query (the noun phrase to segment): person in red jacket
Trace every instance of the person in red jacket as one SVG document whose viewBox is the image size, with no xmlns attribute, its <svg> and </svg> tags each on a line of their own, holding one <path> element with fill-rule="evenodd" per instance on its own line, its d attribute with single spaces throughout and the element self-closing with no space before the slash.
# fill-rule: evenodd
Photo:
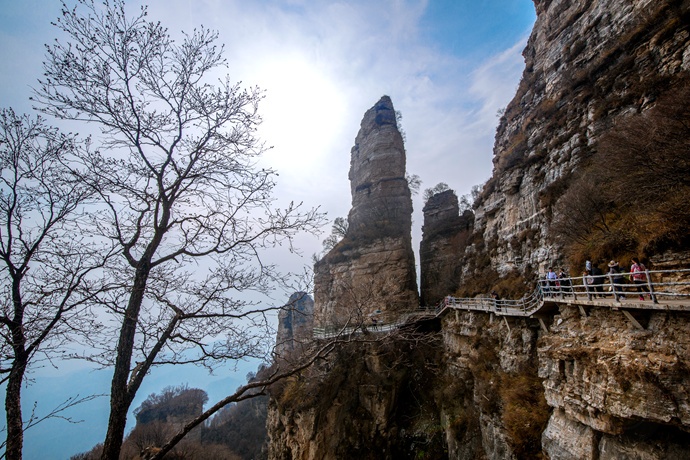
<svg viewBox="0 0 690 460">
<path fill-rule="evenodd" d="M 647 284 L 646 267 L 640 262 L 638 258 L 634 257 L 630 259 L 632 263 L 630 270 L 632 280 L 636 287 L 639 294 L 639 299 L 644 300 L 643 292 L 647 292 L 649 295 L 649 290 Z M 651 293 L 650 298 L 651 300 Z"/>
</svg>

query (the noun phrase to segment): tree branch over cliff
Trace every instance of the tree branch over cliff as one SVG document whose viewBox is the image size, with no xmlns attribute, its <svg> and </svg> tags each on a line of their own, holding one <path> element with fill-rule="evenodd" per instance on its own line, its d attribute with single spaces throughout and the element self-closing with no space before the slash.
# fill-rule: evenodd
<svg viewBox="0 0 690 460">
<path fill-rule="evenodd" d="M 273 365 L 271 373 L 268 377 L 250 382 L 240 387 L 232 394 L 224 398 L 206 410 L 198 417 L 188 423 L 165 444 L 160 449 L 150 460 L 157 460 L 161 459 L 169 452 L 191 431 L 228 404 L 245 400 L 261 395 L 265 395 L 268 387 L 291 376 L 296 375 L 313 365 L 317 361 L 325 359 L 339 345 L 353 342 L 352 336 L 342 336 L 323 343 L 305 357 L 294 363 L 287 361 Z"/>
<path fill-rule="evenodd" d="M 102 206 L 91 217 L 89 232 L 116 247 L 118 256 L 104 270 L 104 278 L 119 281 L 119 288 L 98 298 L 101 306 L 116 319 L 94 342 L 101 353 L 92 358 L 114 369 L 111 385 L 110 414 L 102 458 L 113 459 L 120 455 L 128 411 L 145 376 L 156 365 L 194 362 L 211 368 L 222 361 L 264 355 L 271 339 L 265 313 L 255 311 L 254 303 L 236 294 L 250 291 L 266 294 L 283 278 L 276 267 L 263 261 L 263 252 L 282 244 L 292 248 L 294 236 L 301 232 L 318 232 L 323 218 L 317 209 L 303 210 L 301 204 L 290 203 L 285 209 L 274 208 L 275 171 L 257 165 L 266 148 L 256 135 L 261 119 L 257 110 L 264 93 L 258 88 L 245 88 L 226 77 L 213 82 L 215 72 L 226 66 L 222 46 L 217 45 L 218 33 L 202 27 L 184 35 L 178 44 L 160 23 L 148 21 L 146 6 L 130 17 L 122 0 L 105 1 L 101 7 L 92 0 L 79 0 L 73 8 L 62 4 L 62 16 L 54 23 L 66 38 L 47 45 L 43 76 L 34 98 L 42 111 L 59 118 L 92 123 L 101 128 L 101 149 L 80 155 L 80 181 Z"/>
</svg>

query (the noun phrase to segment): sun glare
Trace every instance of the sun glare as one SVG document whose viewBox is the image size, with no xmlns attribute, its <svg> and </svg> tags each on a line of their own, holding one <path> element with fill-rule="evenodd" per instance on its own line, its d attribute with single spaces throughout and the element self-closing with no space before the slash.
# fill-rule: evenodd
<svg viewBox="0 0 690 460">
<path fill-rule="evenodd" d="M 288 173 L 298 170 L 305 172 L 316 170 L 325 159 L 325 154 L 341 129 L 345 111 L 345 99 L 329 76 L 302 56 L 276 58 L 262 66 L 255 80 L 266 92 L 266 97 L 260 108 L 264 122 L 261 128 L 261 138 L 274 147 L 265 157 L 271 166 L 281 172 Z M 298 157 L 285 155 L 286 152 L 297 152 Z"/>
</svg>

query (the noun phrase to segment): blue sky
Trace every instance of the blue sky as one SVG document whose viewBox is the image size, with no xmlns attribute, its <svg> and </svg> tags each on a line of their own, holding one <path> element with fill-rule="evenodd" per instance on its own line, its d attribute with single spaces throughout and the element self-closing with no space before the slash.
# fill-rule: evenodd
<svg viewBox="0 0 690 460">
<path fill-rule="evenodd" d="M 260 136 L 273 148 L 263 160 L 280 172 L 277 194 L 280 202 L 304 201 L 307 206 L 319 206 L 333 218 L 347 215 L 351 204 L 348 174 L 351 149 L 363 114 L 384 94 L 390 95 L 397 110 L 402 111 L 406 141 L 408 173 L 420 175 L 425 189 L 444 181 L 461 196 L 491 175 L 493 139 L 498 121 L 496 114 L 513 96 L 524 66 L 521 54 L 535 18 L 532 0 L 378 0 L 322 1 L 304 0 L 150 0 L 148 17 L 166 24 L 173 36 L 202 24 L 220 32 L 220 41 L 225 43 L 229 78 L 266 89 L 266 98 L 260 110 L 264 120 Z M 58 36 L 58 30 L 49 24 L 59 15 L 60 3 L 56 0 L 0 0 L 0 105 L 30 112 L 30 87 L 40 75 L 44 45 Z M 106 397 L 75 410 L 74 416 L 86 420 L 78 426 L 56 421 L 27 431 L 25 459 L 64 459 L 101 441 L 106 421 Z M 73 392 L 105 393 L 108 389 L 108 372 L 92 372 L 84 365 L 59 363 L 58 369 L 38 369 L 23 399 L 28 410 L 36 399 L 39 413 Z M 133 407 L 150 393 L 181 382 L 208 390 L 213 401 L 240 384 L 257 363 L 244 363 L 236 374 L 230 366 L 213 377 L 198 369 L 159 370 L 150 376 Z M 298 239 L 304 257 L 275 253 L 274 260 L 289 271 L 310 263 L 310 255 L 321 250 L 319 238 L 305 236 Z M 413 240 L 417 248 L 423 223 L 421 194 L 414 197 Z M 69 131 L 89 132 L 88 127 L 68 125 Z M 127 3 L 137 9 L 140 0 Z"/>
</svg>

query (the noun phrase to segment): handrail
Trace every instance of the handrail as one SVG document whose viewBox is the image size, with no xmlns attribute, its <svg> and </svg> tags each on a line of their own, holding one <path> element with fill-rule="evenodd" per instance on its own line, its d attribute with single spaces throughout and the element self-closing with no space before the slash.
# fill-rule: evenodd
<svg viewBox="0 0 690 460">
<path fill-rule="evenodd" d="M 546 297 L 562 296 L 560 297 L 571 296 L 576 299 L 578 295 L 585 295 L 589 301 L 595 298 L 612 298 L 617 301 L 624 299 L 629 295 L 648 296 L 653 303 L 658 303 L 659 297 L 669 297 L 675 299 L 690 297 L 690 269 L 680 269 L 678 270 L 646 270 L 639 272 L 608 273 L 600 275 L 587 275 L 550 280 L 541 277 L 538 282 L 538 287 Z M 681 280 L 670 280 L 668 275 L 674 275 Z"/>
<path fill-rule="evenodd" d="M 599 302 L 610 303 L 615 307 L 625 306 L 626 302 L 638 296 L 648 296 L 653 305 L 658 305 L 661 298 L 667 302 L 664 308 L 674 309 L 674 305 L 669 305 L 669 301 L 683 300 L 682 305 L 676 305 L 675 309 L 690 309 L 690 269 L 646 271 L 641 272 L 608 273 L 600 275 L 585 275 L 578 277 L 569 277 L 552 280 L 540 277 L 535 290 L 518 299 L 498 299 L 491 297 L 470 297 L 463 298 L 446 296 L 438 307 L 421 307 L 413 311 L 399 313 L 387 312 L 375 315 L 376 320 L 371 324 L 360 323 L 352 326 L 332 326 L 314 328 L 314 338 L 329 338 L 341 335 L 391 331 L 409 322 L 415 317 L 439 317 L 449 310 L 483 311 L 502 316 L 528 317 L 539 311 L 546 302 L 555 303 L 569 303 L 585 298 L 589 301 L 600 299 Z M 643 272 L 644 283 L 634 283 L 633 277 L 640 277 Z M 638 294 L 638 287 L 643 293 Z"/>
</svg>

